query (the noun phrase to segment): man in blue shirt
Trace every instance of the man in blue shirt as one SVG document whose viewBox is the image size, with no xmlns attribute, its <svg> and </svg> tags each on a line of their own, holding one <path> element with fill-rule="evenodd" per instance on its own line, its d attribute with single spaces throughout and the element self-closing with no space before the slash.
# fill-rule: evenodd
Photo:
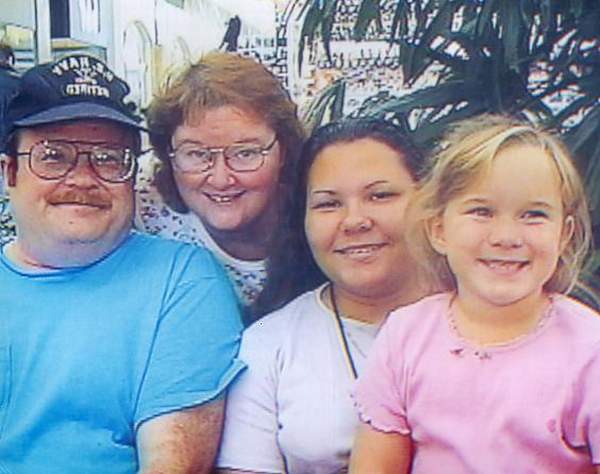
<svg viewBox="0 0 600 474">
<path fill-rule="evenodd" d="M 130 88 L 104 64 L 91 56 L 77 55 L 32 68 L 22 76 L 20 92 L 8 107 L 9 136 L 2 168 L 17 231 L 16 239 L 2 249 L 0 268 L 0 473 L 186 473 L 209 472 L 217 449 L 223 414 L 223 391 L 244 365 L 236 359 L 241 325 L 234 295 L 221 269 L 205 250 L 132 232 L 136 159 L 140 152 L 140 119 L 125 100 Z"/>
</svg>

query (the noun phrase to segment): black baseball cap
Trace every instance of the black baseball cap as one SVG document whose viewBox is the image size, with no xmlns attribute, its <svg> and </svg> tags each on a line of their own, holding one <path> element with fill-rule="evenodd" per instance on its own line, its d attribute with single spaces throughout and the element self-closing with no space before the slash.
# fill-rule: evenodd
<svg viewBox="0 0 600 474">
<path fill-rule="evenodd" d="M 64 57 L 54 62 L 34 66 L 21 76 L 19 93 L 9 104 L 6 115 L 9 132 L 20 127 L 26 127 L 71 120 L 88 118 L 109 120 L 141 130 L 146 130 L 141 124 L 142 119 L 135 111 L 135 104 L 124 101 L 130 90 L 126 82 L 119 78 L 100 60 L 88 55 L 78 54 Z"/>
</svg>

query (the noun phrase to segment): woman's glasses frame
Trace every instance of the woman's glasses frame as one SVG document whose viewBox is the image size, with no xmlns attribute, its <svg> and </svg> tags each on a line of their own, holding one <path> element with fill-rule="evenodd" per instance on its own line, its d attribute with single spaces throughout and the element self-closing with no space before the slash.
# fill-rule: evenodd
<svg viewBox="0 0 600 474">
<path fill-rule="evenodd" d="M 207 147 L 194 142 L 185 142 L 173 149 L 168 155 L 171 159 L 175 168 L 182 173 L 197 174 L 204 173 L 213 168 L 216 162 L 216 155 L 221 154 L 224 160 L 225 166 L 232 171 L 242 173 L 255 171 L 262 167 L 265 161 L 266 156 L 270 153 L 278 139 L 276 135 L 267 146 L 263 146 L 252 144 L 236 144 L 225 147 Z M 185 159 L 181 153 L 185 146 L 197 146 L 193 151 L 198 154 L 206 154 L 206 158 L 196 159 L 197 163 L 191 164 L 184 161 Z M 245 153 L 253 153 L 257 155 L 242 166 L 240 156 Z"/>
</svg>

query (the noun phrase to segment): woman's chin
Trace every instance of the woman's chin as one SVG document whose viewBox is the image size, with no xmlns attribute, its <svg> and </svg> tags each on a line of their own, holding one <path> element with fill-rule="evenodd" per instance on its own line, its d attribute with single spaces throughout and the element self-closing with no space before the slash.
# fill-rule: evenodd
<svg viewBox="0 0 600 474">
<path fill-rule="evenodd" d="M 244 236 L 249 239 L 255 238 L 255 233 L 261 230 L 260 228 L 255 225 L 258 219 L 248 219 L 247 217 L 233 214 L 225 215 L 220 215 L 210 214 L 212 215 L 198 216 L 210 234 L 217 235 L 239 234 Z"/>
</svg>

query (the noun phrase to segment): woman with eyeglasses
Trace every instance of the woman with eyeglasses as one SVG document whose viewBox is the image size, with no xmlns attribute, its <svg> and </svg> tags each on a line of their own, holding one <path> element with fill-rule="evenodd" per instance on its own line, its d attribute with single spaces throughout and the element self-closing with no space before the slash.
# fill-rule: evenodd
<svg viewBox="0 0 600 474">
<path fill-rule="evenodd" d="M 223 473 L 346 473 L 354 432 L 359 423 L 350 394 L 355 378 L 360 374 L 378 329 L 391 309 L 419 300 L 428 290 L 419 278 L 404 239 L 404 212 L 422 165 L 421 154 L 411 145 L 409 137 L 398 127 L 380 120 L 358 119 L 329 124 L 316 130 L 303 149 L 294 190 L 286 207 L 288 219 L 281 229 L 292 229 L 275 239 L 275 249 L 270 260 L 274 265 L 261 297 L 267 307 L 282 307 L 257 321 L 245 331 L 239 356 L 249 366 L 229 391 L 223 440 L 217 465 Z"/>
<path fill-rule="evenodd" d="M 215 52 L 205 56 L 166 82 L 162 90 L 150 105 L 147 114 L 150 139 L 159 160 L 142 162 L 137 187 L 137 225 L 147 232 L 204 246 L 211 250 L 228 272 L 243 306 L 249 308 L 262 290 L 266 277 L 266 262 L 274 230 L 280 222 L 282 194 L 288 191 L 293 168 L 305 134 L 296 114 L 296 107 L 275 76 L 254 60 L 229 53 Z"/>
</svg>

